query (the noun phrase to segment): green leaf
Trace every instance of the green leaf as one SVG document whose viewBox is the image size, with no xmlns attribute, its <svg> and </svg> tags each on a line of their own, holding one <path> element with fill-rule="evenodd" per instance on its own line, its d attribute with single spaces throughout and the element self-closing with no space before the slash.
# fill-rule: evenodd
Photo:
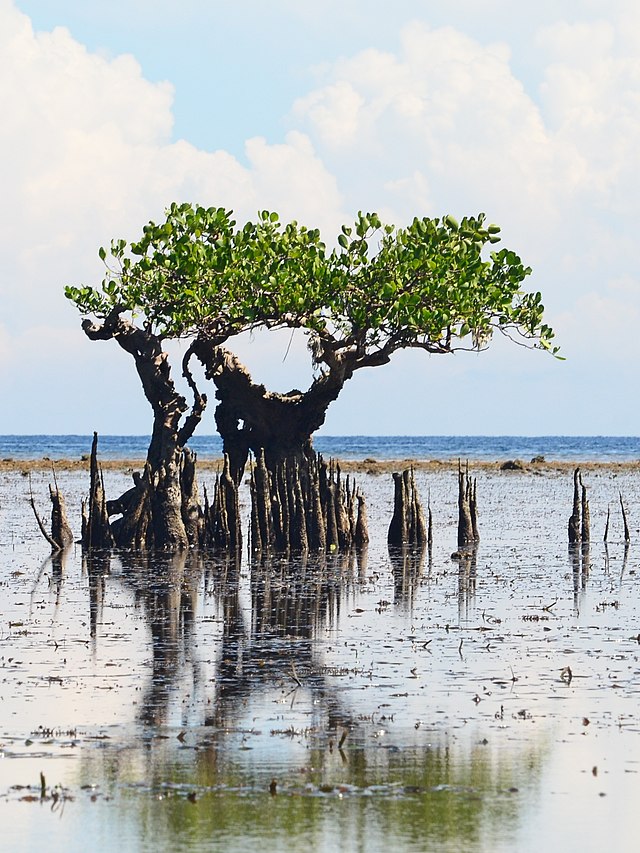
<svg viewBox="0 0 640 853">
<path fill-rule="evenodd" d="M 357 338 L 360 353 L 433 344 L 446 347 L 447 325 L 455 336 L 466 337 L 470 332 L 487 334 L 494 328 L 519 333 L 534 345 L 555 353 L 551 330 L 544 326 L 541 296 L 524 292 L 521 285 L 531 271 L 512 250 L 488 251 L 486 244 L 500 241 L 498 225 L 483 227 L 484 214 L 456 221 L 450 214 L 441 219 L 415 218 L 406 229 L 384 224 L 376 213 L 359 213 L 353 226 L 342 226 L 335 249 L 328 250 L 318 230 L 290 222 L 282 225 L 276 212 L 259 211 L 256 221 L 237 225 L 230 210 L 172 203 L 163 222 L 145 224 L 139 242 L 113 241 L 111 250 L 118 272 L 109 270 L 103 287 L 65 288 L 65 293 L 83 315 L 103 316 L 119 303 L 169 336 L 196 335 L 211 322 L 236 334 L 261 324 L 321 330 L 338 347 Z M 372 229 L 378 230 L 378 239 L 367 242 Z M 98 252 L 104 262 L 108 253 L 103 249 Z"/>
</svg>

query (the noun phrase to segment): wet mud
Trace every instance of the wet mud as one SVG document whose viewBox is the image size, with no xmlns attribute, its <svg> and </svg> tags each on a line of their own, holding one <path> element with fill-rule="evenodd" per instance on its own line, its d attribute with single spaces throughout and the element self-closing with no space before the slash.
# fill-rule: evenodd
<svg viewBox="0 0 640 853">
<path fill-rule="evenodd" d="M 479 545 L 458 549 L 458 479 L 455 467 L 433 465 L 415 470 L 416 487 L 433 512 L 433 545 L 422 549 L 388 549 L 386 537 L 395 497 L 390 472 L 360 468 L 359 483 L 368 501 L 370 541 L 365 551 L 293 560 L 272 557 L 255 564 L 245 554 L 239 566 L 219 556 L 188 551 L 171 558 L 97 554 L 87 559 L 76 545 L 52 559 L 29 506 L 29 480 L 17 466 L 0 469 L 0 804 L 12 849 L 80 850 L 88 833 L 97 833 L 103 850 L 246 849 L 388 849 L 390 836 L 399 850 L 505 850 L 634 848 L 633 802 L 640 793 L 640 547 L 640 473 L 636 466 L 581 466 L 590 501 L 591 537 L 588 547 L 568 548 L 567 527 L 574 492 L 571 469 L 550 466 L 503 470 L 497 465 L 471 466 L 477 482 Z M 79 535 L 79 506 L 87 484 L 84 472 L 61 468 L 57 474 L 73 530 Z M 30 477 L 35 502 L 46 511 L 51 472 L 34 466 Z M 130 479 L 122 466 L 105 469 L 106 491 L 117 495 Z M 623 493 L 631 541 L 625 542 L 618 496 Z M 608 544 L 602 542 L 609 509 Z"/>
</svg>

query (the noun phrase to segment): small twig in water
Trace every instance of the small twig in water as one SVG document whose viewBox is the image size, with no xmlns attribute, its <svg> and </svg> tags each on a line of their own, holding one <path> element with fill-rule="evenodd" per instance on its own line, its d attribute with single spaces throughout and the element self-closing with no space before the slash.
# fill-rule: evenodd
<svg viewBox="0 0 640 853">
<path fill-rule="evenodd" d="M 565 666 L 561 671 L 560 678 L 568 684 L 570 684 L 573 677 L 573 674 L 570 666 Z"/>
<path fill-rule="evenodd" d="M 53 552 L 56 553 L 62 550 L 60 544 L 54 540 L 47 530 L 38 512 L 36 507 L 32 489 L 31 477 L 29 473 L 29 482 L 30 496 L 29 501 L 35 516 L 39 529 L 51 547 Z"/>
<path fill-rule="evenodd" d="M 299 687 L 302 687 L 302 684 L 298 677 L 296 671 L 295 664 L 293 661 L 291 664 L 291 674 L 293 679 Z"/>
<path fill-rule="evenodd" d="M 629 529 L 625 507 L 623 501 L 622 492 L 619 493 L 620 504 L 623 522 L 624 528 L 624 541 L 629 543 L 630 539 Z"/>
</svg>

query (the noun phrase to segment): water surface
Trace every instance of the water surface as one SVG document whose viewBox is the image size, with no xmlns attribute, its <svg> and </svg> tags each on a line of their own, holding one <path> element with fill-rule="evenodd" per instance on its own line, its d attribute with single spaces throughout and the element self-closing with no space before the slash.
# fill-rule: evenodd
<svg viewBox="0 0 640 853">
<path fill-rule="evenodd" d="M 0 809 L 3 816 L 3 849 L 63 851 L 97 851 L 264 850 L 537 851 L 541 849 L 636 850 L 635 804 L 640 796 L 640 613 L 638 608 L 640 473 L 598 471 L 587 474 L 594 540 L 588 553 L 569 553 L 565 536 L 572 495 L 571 479 L 557 474 L 477 472 L 482 543 L 472 559 L 455 560 L 456 476 L 449 472 L 415 475 L 424 502 L 428 494 L 435 519 L 432 554 L 389 553 L 385 542 L 392 501 L 391 477 L 362 476 L 360 484 L 368 500 L 372 540 L 367 554 L 252 565 L 191 553 L 166 561 L 100 556 L 84 562 L 79 548 L 53 563 L 28 507 L 29 482 L 17 472 L 0 472 L 0 662 L 2 682 L 0 705 Z M 85 475 L 59 473 L 76 530 Z M 46 509 L 48 472 L 33 474 L 33 492 L 42 510 Z M 617 502 L 622 491 L 631 523 L 632 543 L 625 547 Z M 108 494 L 117 494 L 130 483 L 125 473 L 105 472 Z M 601 544 L 608 506 L 612 512 L 609 546 Z"/>
<path fill-rule="evenodd" d="M 640 461 L 640 437 L 621 436 L 329 436 L 320 434 L 314 437 L 314 447 L 328 458 L 392 460 L 413 459 L 425 460 L 436 459 L 504 460 L 518 458 L 527 462 L 534 457 L 542 455 L 549 460 L 566 461 Z M 25 459 L 79 459 L 91 452 L 92 435 L 0 435 L 0 458 Z M 99 441 L 101 457 L 107 459 L 144 459 L 149 443 L 149 436 L 101 435 Z M 218 435 L 197 435 L 188 443 L 203 459 L 220 457 L 222 453 L 222 441 Z"/>
</svg>

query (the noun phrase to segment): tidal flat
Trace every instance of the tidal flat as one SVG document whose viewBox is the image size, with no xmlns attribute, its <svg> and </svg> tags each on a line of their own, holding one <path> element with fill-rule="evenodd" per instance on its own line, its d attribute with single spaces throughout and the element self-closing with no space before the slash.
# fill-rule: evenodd
<svg viewBox="0 0 640 853">
<path fill-rule="evenodd" d="M 355 476 L 367 500 L 371 541 L 366 553 L 252 562 L 244 551 L 239 567 L 219 555 L 189 551 L 171 558 L 113 554 L 84 557 L 79 546 L 53 561 L 28 503 L 30 488 L 42 515 L 47 512 L 52 471 L 34 464 L 30 473 L 8 463 L 0 472 L 0 812 L 3 816 L 3 850 L 85 851 L 137 851 L 228 850 L 507 851 L 637 849 L 635 805 L 640 798 L 640 466 L 584 466 L 592 519 L 590 548 L 568 549 L 566 529 L 574 492 L 570 469 L 553 465 L 505 472 L 491 465 L 475 466 L 481 542 L 475 553 L 456 558 L 457 475 L 451 466 L 422 466 L 415 475 L 423 504 L 431 503 L 434 547 L 423 554 L 388 551 L 386 537 L 394 500 L 389 472 L 363 466 Z M 86 471 L 57 466 L 56 474 L 75 533 L 80 533 L 80 502 L 88 487 Z M 129 472 L 115 463 L 103 472 L 108 495 L 119 495 L 130 482 Z M 629 519 L 630 543 L 624 542 L 620 494 Z M 214 472 L 204 470 L 200 482 L 210 487 Z M 609 509 L 608 545 L 602 542 Z"/>
</svg>

